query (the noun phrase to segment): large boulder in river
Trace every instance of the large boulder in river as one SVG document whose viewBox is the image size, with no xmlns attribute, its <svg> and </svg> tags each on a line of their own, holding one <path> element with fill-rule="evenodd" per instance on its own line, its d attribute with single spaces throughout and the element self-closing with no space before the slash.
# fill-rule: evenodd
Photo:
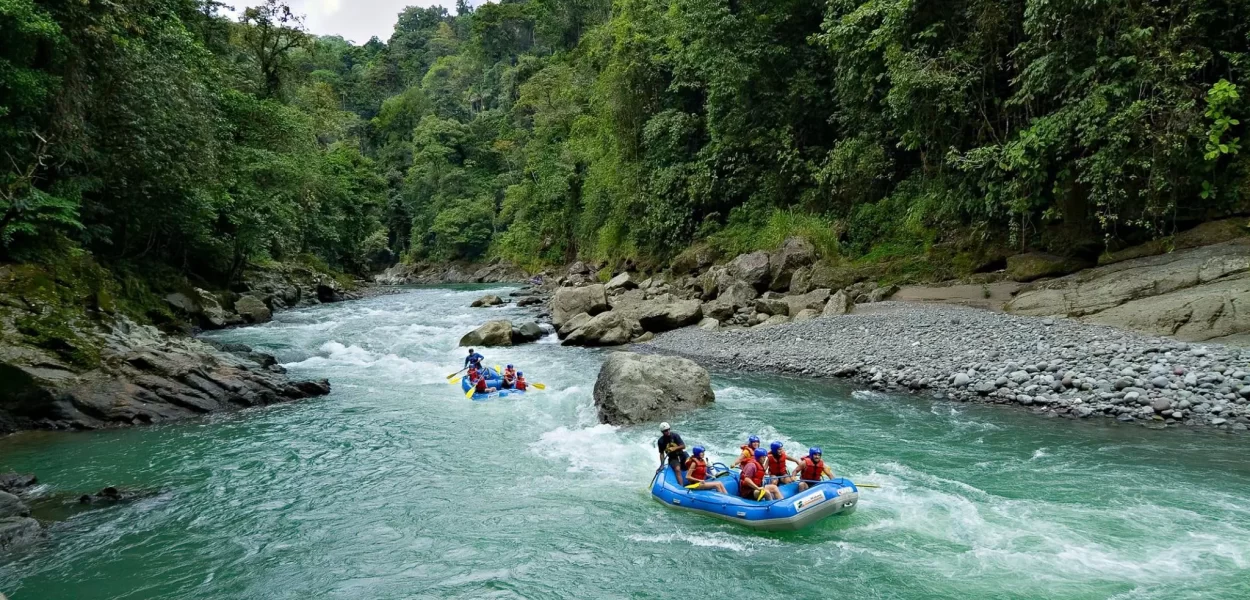
<svg viewBox="0 0 1250 600">
<path fill-rule="evenodd" d="M 677 357 L 616 352 L 610 354 L 601 368 L 593 392 L 594 400 L 600 422 L 616 425 L 626 425 L 669 418 L 683 412 L 713 403 L 714 399 L 708 372 L 691 360 Z"/>
<path fill-rule="evenodd" d="M 558 328 L 568 320 L 580 313 L 586 313 L 592 317 L 598 314 L 609 310 L 610 306 L 605 292 L 605 288 L 601 283 L 582 287 L 567 287 L 557 290 L 551 302 L 552 312 L 552 322 Z"/>
<path fill-rule="evenodd" d="M 16 496 L 7 492 L 0 491 L 0 518 L 17 517 L 25 517 L 30 515 L 30 509 Z"/>
<path fill-rule="evenodd" d="M 37 540 L 41 534 L 41 529 L 38 521 L 32 518 L 16 516 L 12 517 L 0 518 L 0 550 L 11 550 L 31 543 Z"/>
<path fill-rule="evenodd" d="M 542 338 L 547 333 L 537 322 L 528 322 L 517 326 L 513 326 L 511 334 L 513 344 L 518 344 L 536 341 Z"/>
<path fill-rule="evenodd" d="M 236 312 L 245 320 L 249 323 L 263 323 L 272 320 L 272 313 L 268 306 L 258 298 L 250 294 L 241 296 L 235 303 L 234 307 Z"/>
<path fill-rule="evenodd" d="M 1250 313 L 1244 306 L 1250 295 L 1250 237 L 1234 241 L 1161 255 L 1127 260 L 1032 285 L 1021 290 L 1005 307 L 1008 312 L 1036 316 L 1067 316 L 1089 322 L 1136 330 L 1155 335 L 1171 335 L 1186 341 L 1245 341 L 1250 335 Z"/>
<path fill-rule="evenodd" d="M 595 316 L 572 332 L 562 341 L 566 345 L 595 346 L 607 346 L 627 344 L 641 335 L 644 331 L 641 325 L 636 319 L 616 311 L 610 311 Z"/>
<path fill-rule="evenodd" d="M 508 320 L 491 320 L 476 329 L 464 335 L 458 345 L 467 347 L 482 346 L 486 347 L 497 346 L 512 346 L 512 323 Z"/>
<path fill-rule="evenodd" d="M 589 322 L 592 318 L 589 314 L 584 312 L 575 315 L 556 327 L 558 336 L 563 339 L 582 326 Z"/>
<path fill-rule="evenodd" d="M 792 237 L 785 240 L 780 248 L 771 255 L 769 259 L 770 279 L 769 288 L 774 291 L 785 291 L 789 289 L 794 272 L 798 269 L 812 264 L 816 258 L 816 251 L 814 246 L 804 238 Z"/>
<path fill-rule="evenodd" d="M 697 300 L 684 300 L 654 305 L 641 313 L 639 321 L 643 328 L 650 332 L 663 332 L 698 323 L 702 317 L 701 303 Z"/>
<path fill-rule="evenodd" d="M 472 302 L 470 306 L 473 307 L 486 307 L 502 305 L 506 302 L 497 295 L 486 295 Z"/>
</svg>

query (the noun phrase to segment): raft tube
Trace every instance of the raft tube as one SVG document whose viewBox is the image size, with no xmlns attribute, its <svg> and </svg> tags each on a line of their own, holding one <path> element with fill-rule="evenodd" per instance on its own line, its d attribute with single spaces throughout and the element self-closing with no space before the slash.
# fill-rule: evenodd
<svg viewBox="0 0 1250 600">
<path fill-rule="evenodd" d="M 762 531 L 790 531 L 799 530 L 833 515 L 848 515 L 854 512 L 858 502 L 858 488 L 849 479 L 837 478 L 817 483 L 802 492 L 798 492 L 798 482 L 779 486 L 784 496 L 782 500 L 757 502 L 737 496 L 739 469 L 729 469 L 720 463 L 712 467 L 714 477 L 726 487 L 728 495 L 713 491 L 691 491 L 679 485 L 672 469 L 665 466 L 653 479 L 651 490 L 653 498 L 671 508 L 709 515 Z"/>
</svg>

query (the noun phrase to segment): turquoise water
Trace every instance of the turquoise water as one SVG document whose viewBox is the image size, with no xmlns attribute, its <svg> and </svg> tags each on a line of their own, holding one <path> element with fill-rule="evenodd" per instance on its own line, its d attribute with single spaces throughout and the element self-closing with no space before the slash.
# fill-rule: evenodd
<svg viewBox="0 0 1250 600">
<path fill-rule="evenodd" d="M 750 433 L 784 441 L 792 453 L 819 443 L 838 474 L 884 487 L 863 492 L 858 512 L 795 534 L 762 534 L 658 505 L 644 491 L 656 466 L 653 427 L 619 428 L 596 424 L 590 392 L 603 353 L 549 343 L 484 351 L 490 363 L 517 363 L 530 379 L 551 386 L 517 401 L 471 402 L 443 379 L 463 360 L 457 337 L 484 319 L 522 314 L 518 309 L 468 309 L 469 302 L 492 288 L 430 289 L 279 314 L 272 324 L 214 334 L 274 352 L 296 377 L 330 377 L 335 391 L 325 398 L 160 426 L 81 434 L 27 433 L 0 439 L 0 468 L 36 472 L 45 483 L 41 494 L 79 493 L 113 485 L 154 492 L 136 503 L 85 512 L 49 525 L 49 539 L 37 547 L 0 558 L 0 590 L 15 600 L 194 598 L 198 599 L 611 598 L 733 597 L 943 599 L 1250 598 L 1250 465 L 1243 437 L 1045 419 L 1022 411 L 859 392 L 827 382 L 717 375 L 715 406 L 674 420 L 675 430 L 727 460 Z"/>
</svg>

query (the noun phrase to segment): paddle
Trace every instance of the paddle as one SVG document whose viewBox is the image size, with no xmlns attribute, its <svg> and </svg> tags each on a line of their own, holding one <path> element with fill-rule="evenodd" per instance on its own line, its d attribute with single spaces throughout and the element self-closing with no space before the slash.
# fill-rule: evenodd
<svg viewBox="0 0 1250 600">
<path fill-rule="evenodd" d="M 467 370 L 468 366 L 467 366 L 447 376 L 446 375 L 446 379 L 451 380 L 464 371 Z"/>
<path fill-rule="evenodd" d="M 531 387 L 533 387 L 540 390 L 545 390 L 547 386 L 545 384 L 536 382 L 534 383 L 527 384 Z"/>
<path fill-rule="evenodd" d="M 857 487 L 862 488 L 880 489 L 883 487 L 877 484 L 859 483 L 853 484 Z M 814 484 L 826 483 L 832 480 L 799 480 L 805 483 Z"/>
</svg>

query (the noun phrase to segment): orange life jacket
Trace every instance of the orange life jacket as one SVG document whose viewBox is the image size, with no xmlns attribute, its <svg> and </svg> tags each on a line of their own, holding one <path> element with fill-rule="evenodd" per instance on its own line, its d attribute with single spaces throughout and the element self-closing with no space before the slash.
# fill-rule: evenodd
<svg viewBox="0 0 1250 600">
<path fill-rule="evenodd" d="M 768 456 L 768 475 L 773 476 L 782 476 L 787 474 L 786 466 L 787 458 L 785 451 L 781 450 L 777 456 L 770 452 Z"/>
<path fill-rule="evenodd" d="M 527 389 L 528 385 L 524 378 L 518 378 L 515 383 L 514 387 L 518 390 L 523 391 Z"/>
<path fill-rule="evenodd" d="M 801 478 L 804 480 L 819 481 L 824 472 L 824 467 L 823 460 L 812 461 L 811 456 L 802 458 Z"/>
<path fill-rule="evenodd" d="M 692 479 L 703 480 L 707 478 L 707 463 L 703 460 L 696 457 L 691 457 L 687 462 L 687 467 L 689 472 L 688 477 Z"/>
<path fill-rule="evenodd" d="M 745 483 L 749 478 L 757 487 L 762 487 L 765 474 L 762 465 L 752 457 L 743 463 L 743 467 L 740 473 L 739 484 L 741 490 L 747 490 Z M 753 463 L 755 466 L 755 475 L 748 478 L 746 466 Z"/>
<path fill-rule="evenodd" d="M 502 376 L 505 381 L 511 381 L 516 379 L 516 369 L 505 369 L 505 370 Z"/>
</svg>

